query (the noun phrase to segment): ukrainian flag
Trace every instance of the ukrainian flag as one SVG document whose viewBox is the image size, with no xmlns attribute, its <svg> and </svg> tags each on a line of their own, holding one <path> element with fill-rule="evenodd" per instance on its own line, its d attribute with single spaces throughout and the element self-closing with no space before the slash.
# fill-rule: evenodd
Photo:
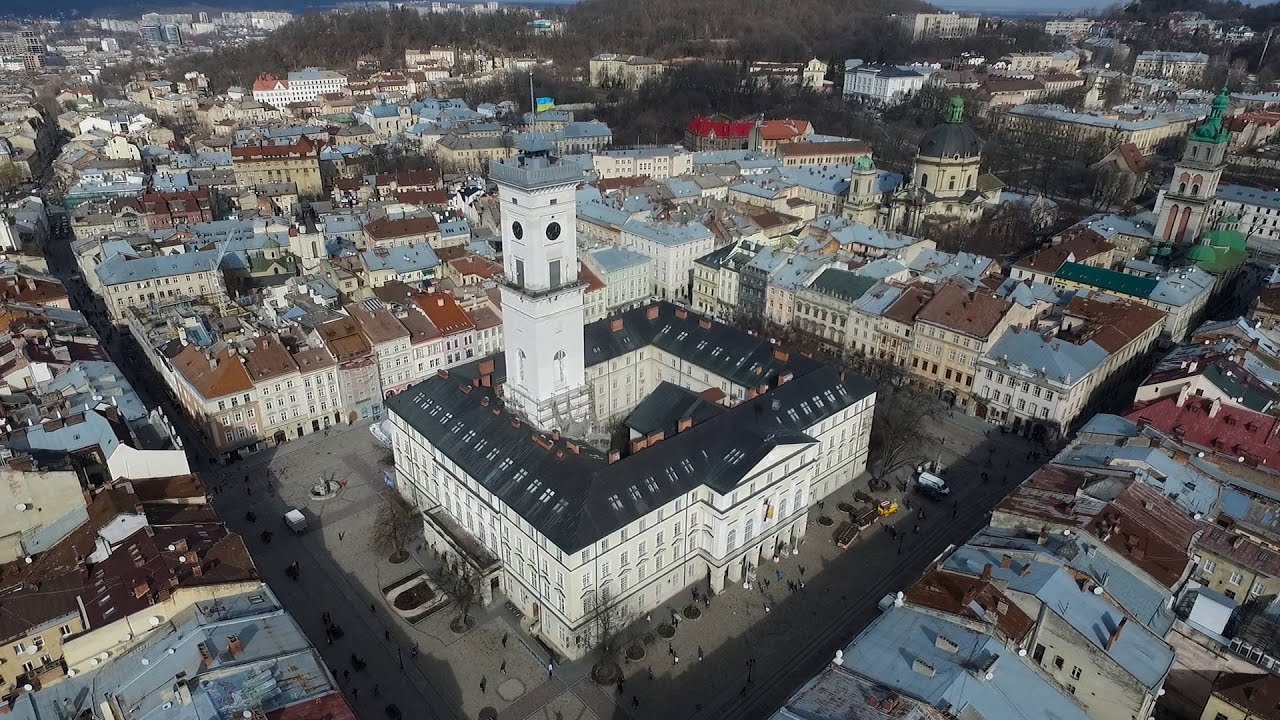
<svg viewBox="0 0 1280 720">
<path fill-rule="evenodd" d="M 555 105 L 554 99 L 550 97 L 540 97 L 536 99 L 536 103 L 535 108 L 537 112 L 541 112 L 554 109 Z"/>
</svg>

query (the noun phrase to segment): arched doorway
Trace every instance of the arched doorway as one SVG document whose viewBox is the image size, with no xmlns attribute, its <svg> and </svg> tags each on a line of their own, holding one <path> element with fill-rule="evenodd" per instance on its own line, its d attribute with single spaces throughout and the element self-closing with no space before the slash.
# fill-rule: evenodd
<svg viewBox="0 0 1280 720">
<path fill-rule="evenodd" d="M 282 444 L 287 441 L 287 434 L 282 430 L 277 430 L 274 435 L 274 442 L 277 444 Z"/>
<path fill-rule="evenodd" d="M 355 411 L 351 411 L 348 416 L 348 424 L 354 424 L 359 418 L 359 414 Z"/>
</svg>

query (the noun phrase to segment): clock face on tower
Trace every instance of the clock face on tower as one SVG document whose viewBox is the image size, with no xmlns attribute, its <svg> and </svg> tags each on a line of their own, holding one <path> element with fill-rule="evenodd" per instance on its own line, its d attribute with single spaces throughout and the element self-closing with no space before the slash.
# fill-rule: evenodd
<svg viewBox="0 0 1280 720">
<path fill-rule="evenodd" d="M 518 222 L 513 222 L 512 227 L 512 232 L 514 237 L 518 240 L 522 239 L 523 235 L 523 229 L 522 225 Z"/>
<path fill-rule="evenodd" d="M 557 222 L 551 222 L 547 227 L 545 232 L 548 240 L 554 241 L 561 235 L 561 225 Z"/>
</svg>

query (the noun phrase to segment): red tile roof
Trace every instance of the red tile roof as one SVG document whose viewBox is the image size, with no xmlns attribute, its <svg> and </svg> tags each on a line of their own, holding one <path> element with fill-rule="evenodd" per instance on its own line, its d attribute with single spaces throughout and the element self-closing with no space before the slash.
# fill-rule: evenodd
<svg viewBox="0 0 1280 720">
<path fill-rule="evenodd" d="M 1115 246 L 1098 233 L 1088 228 L 1072 228 L 1059 235 L 1060 241 L 1029 256 L 1015 263 L 1015 267 L 1050 275 L 1056 274 L 1063 264 L 1069 261 L 1082 263 L 1086 260 L 1113 250 Z"/>
<path fill-rule="evenodd" d="M 1214 402 L 1207 398 L 1193 395 L 1186 398 L 1183 406 L 1178 406 L 1178 395 L 1170 395 L 1148 403 L 1137 403 L 1125 416 L 1132 421 L 1148 424 L 1184 443 L 1232 457 L 1243 458 L 1245 463 L 1280 470 L 1280 418 L 1236 406 L 1220 406 L 1217 412 L 1210 418 Z"/>
<path fill-rule="evenodd" d="M 1189 562 L 1192 538 L 1206 526 L 1190 517 L 1157 489 L 1140 480 L 1121 475 L 1102 474 L 1082 469 L 1050 465 L 1040 469 L 997 505 L 996 512 L 1029 519 L 1033 530 L 1047 523 L 1078 528 L 1106 544 L 1166 587 L 1172 587 L 1179 582 Z M 1108 502 L 1099 497 L 1112 497 Z"/>
<path fill-rule="evenodd" d="M 369 236 L 376 239 L 381 239 L 433 234 L 439 232 L 439 227 L 434 217 L 422 217 L 395 219 L 379 218 L 365 225 L 364 232 Z"/>
<path fill-rule="evenodd" d="M 977 338 L 987 338 L 1012 307 L 1012 302 L 984 290 L 970 291 L 955 285 L 943 285 L 917 315 L 917 320 L 929 323 Z"/>
<path fill-rule="evenodd" d="M 904 593 L 904 600 L 908 603 L 959 617 L 968 622 L 989 623 L 991 618 L 996 618 L 996 628 L 1003 637 L 1018 643 L 1033 628 L 1034 620 L 989 580 L 933 569 L 921 578 Z"/>
<path fill-rule="evenodd" d="M 289 86 L 288 80 L 284 78 L 279 78 L 269 74 L 260 74 L 253 84 L 253 91 L 265 91 L 274 90 L 279 85 L 285 88 Z"/>
<path fill-rule="evenodd" d="M 290 145 L 271 145 L 263 144 L 235 147 L 231 149 L 233 160 L 249 161 L 296 157 L 309 157 L 316 156 L 319 143 L 312 140 L 306 136 L 302 136 L 297 142 Z"/>
<path fill-rule="evenodd" d="M 689 121 L 685 130 L 696 136 L 703 137 L 715 136 L 721 138 L 729 138 L 748 139 L 754 126 L 754 121 L 743 121 L 737 122 L 725 120 L 715 120 L 702 116 L 698 116 Z"/>
<path fill-rule="evenodd" d="M 413 298 L 414 302 L 431 321 L 434 326 L 444 335 L 460 333 L 475 329 L 475 324 L 451 294 L 443 292 L 435 292 L 420 295 Z"/>
<path fill-rule="evenodd" d="M 809 121 L 793 119 L 768 120 L 759 125 L 761 138 L 768 141 L 793 140 L 812 133 L 812 128 Z"/>
</svg>

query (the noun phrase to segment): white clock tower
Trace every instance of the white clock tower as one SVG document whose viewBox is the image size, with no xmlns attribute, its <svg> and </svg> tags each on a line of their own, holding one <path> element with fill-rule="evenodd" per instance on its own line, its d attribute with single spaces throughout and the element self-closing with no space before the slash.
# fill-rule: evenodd
<svg viewBox="0 0 1280 720">
<path fill-rule="evenodd" d="M 510 408 L 523 414 L 536 426 L 547 431 L 558 429 L 567 434 L 583 435 L 590 410 L 584 370 L 584 284 L 579 281 L 576 236 L 576 190 L 582 176 L 578 168 L 560 163 L 547 146 L 531 147 L 515 158 L 491 163 L 488 176 L 499 186 L 505 281 L 501 289 L 506 363 L 505 397 Z"/>
</svg>

